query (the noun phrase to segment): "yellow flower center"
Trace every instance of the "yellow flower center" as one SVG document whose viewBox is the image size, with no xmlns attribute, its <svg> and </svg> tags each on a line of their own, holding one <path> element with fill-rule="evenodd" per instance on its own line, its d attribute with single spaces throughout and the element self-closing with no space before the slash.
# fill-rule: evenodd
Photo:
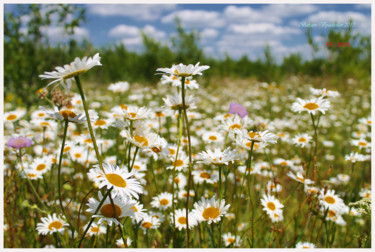
<svg viewBox="0 0 375 252">
<path fill-rule="evenodd" d="M 151 148 L 153 152 L 157 153 L 161 152 L 161 148 L 156 147 L 152 147 L 154 148 Z"/>
<path fill-rule="evenodd" d="M 170 148 L 168 149 L 170 153 L 168 154 L 173 155 L 177 152 L 173 149 Z"/>
<path fill-rule="evenodd" d="M 177 221 L 181 224 L 186 224 L 186 217 L 179 217 Z"/>
<path fill-rule="evenodd" d="M 96 126 L 102 126 L 107 124 L 107 122 L 106 121 L 102 119 L 98 119 L 94 124 Z"/>
<path fill-rule="evenodd" d="M 98 227 L 93 227 L 89 230 L 91 230 L 91 232 L 96 233 L 100 230 L 99 229 Z"/>
<path fill-rule="evenodd" d="M 201 174 L 200 172 L 200 176 L 201 178 L 210 179 L 211 178 L 210 174 L 206 172 L 202 172 Z"/>
<path fill-rule="evenodd" d="M 285 134 L 284 133 L 280 133 L 276 135 L 280 137 L 285 137 Z"/>
<path fill-rule="evenodd" d="M 367 120 L 367 124 L 371 124 L 371 120 Z"/>
<path fill-rule="evenodd" d="M 133 165 L 133 168 L 137 170 L 141 169 L 142 168 L 138 165 Z"/>
<path fill-rule="evenodd" d="M 135 211 L 133 212 L 138 212 L 138 209 L 134 206 L 129 209 L 131 209 Z"/>
<path fill-rule="evenodd" d="M 231 117 L 231 114 L 227 114 L 229 113 L 226 114 L 222 117 L 226 118 Z"/>
<path fill-rule="evenodd" d="M 63 77 L 64 80 L 69 79 L 73 77 L 78 76 L 78 75 L 86 72 L 88 70 L 86 69 L 80 69 L 82 70 L 78 70 L 74 72 L 68 74 Z"/>
<path fill-rule="evenodd" d="M 132 117 L 130 118 L 133 118 L 137 116 L 137 115 L 138 114 L 132 112 L 128 114 Z"/>
<path fill-rule="evenodd" d="M 36 170 L 41 171 L 45 169 L 46 167 L 46 165 L 44 164 L 39 164 L 36 168 Z"/>
<path fill-rule="evenodd" d="M 367 142 L 361 141 L 359 141 L 358 144 L 360 146 L 367 146 Z"/>
<path fill-rule="evenodd" d="M 228 243 L 232 244 L 230 243 L 234 243 L 235 239 L 231 238 L 229 238 L 227 239 Z"/>
<path fill-rule="evenodd" d="M 80 153 L 75 153 L 74 155 L 75 159 L 76 157 L 77 159 L 82 157 L 82 154 Z"/>
<path fill-rule="evenodd" d="M 128 106 L 124 105 L 126 104 L 121 104 L 120 106 L 123 110 L 127 110 Z"/>
<path fill-rule="evenodd" d="M 320 108 L 318 107 L 320 106 L 315 103 L 308 103 L 304 105 L 303 108 L 310 110 L 317 110 L 315 109 Z"/>
<path fill-rule="evenodd" d="M 156 117 L 163 117 L 166 115 L 162 112 L 155 112 Z"/>
<path fill-rule="evenodd" d="M 261 138 L 261 135 L 259 133 L 253 132 L 249 132 L 248 134 L 250 138 L 252 138 L 256 137 Z"/>
<path fill-rule="evenodd" d="M 329 210 L 328 211 L 328 216 L 331 217 L 331 218 L 336 216 L 336 215 L 335 211 Z"/>
<path fill-rule="evenodd" d="M 202 216 L 207 220 L 212 219 L 216 219 L 220 214 L 220 213 L 219 209 L 218 209 L 214 207 L 210 207 L 206 208 L 203 212 Z"/>
<path fill-rule="evenodd" d="M 48 228 L 49 230 L 58 229 L 62 228 L 63 224 L 59 221 L 55 221 L 51 222 L 48 226 Z"/>
<path fill-rule="evenodd" d="M 297 177 L 295 178 L 303 183 L 305 182 L 305 179 L 300 177 Z"/>
<path fill-rule="evenodd" d="M 184 164 L 183 160 L 178 159 L 176 162 L 172 162 L 172 165 L 178 167 L 183 165 Z"/>
<path fill-rule="evenodd" d="M 163 205 L 164 206 L 169 204 L 169 200 L 165 199 L 161 199 L 160 201 L 160 205 Z"/>
<path fill-rule="evenodd" d="M 183 139 L 182 142 L 186 144 L 188 143 L 188 139 Z"/>
<path fill-rule="evenodd" d="M 63 110 L 59 111 L 60 115 L 63 116 L 64 119 L 67 120 L 69 116 L 70 117 L 73 118 L 77 116 L 76 114 L 69 110 Z"/>
<path fill-rule="evenodd" d="M 86 143 L 93 143 L 93 142 L 91 138 L 88 138 L 83 141 Z"/>
<path fill-rule="evenodd" d="M 208 139 L 212 141 L 216 141 L 217 139 L 217 137 L 213 135 L 211 135 L 211 137 L 210 135 Z"/>
<path fill-rule="evenodd" d="M 243 127 L 239 124 L 234 124 L 230 126 L 229 129 L 232 130 L 236 129 L 240 129 Z"/>
<path fill-rule="evenodd" d="M 47 122 L 41 122 L 40 125 L 43 126 L 49 126 L 51 125 Z"/>
<path fill-rule="evenodd" d="M 112 206 L 112 204 L 107 204 L 103 206 L 102 207 L 100 210 L 102 215 L 108 218 L 115 218 L 117 216 L 118 218 L 121 214 L 121 208 L 115 204 Z M 113 210 L 113 206 L 114 206 L 115 212 Z M 116 212 L 116 216 L 115 214 Z"/>
<path fill-rule="evenodd" d="M 30 173 L 29 172 L 28 177 L 33 178 L 37 176 L 37 174 Z"/>
<path fill-rule="evenodd" d="M 307 140 L 303 137 L 302 137 L 298 139 L 298 142 L 306 142 Z"/>
<path fill-rule="evenodd" d="M 133 136 L 135 137 L 133 137 L 135 141 L 141 144 L 143 145 L 141 146 L 148 146 L 149 144 L 147 138 L 141 136 L 135 135 Z"/>
<path fill-rule="evenodd" d="M 153 226 L 151 222 L 143 222 L 142 225 L 142 227 L 148 229 L 152 227 Z"/>
<path fill-rule="evenodd" d="M 175 179 L 174 177 L 174 182 L 178 184 L 180 181 L 180 180 L 177 176 Z"/>
<path fill-rule="evenodd" d="M 11 114 L 7 116 L 6 119 L 11 121 L 17 119 L 18 118 L 17 115 L 13 114 Z"/>
<path fill-rule="evenodd" d="M 334 204 L 335 202 L 335 201 L 334 197 L 330 196 L 325 196 L 324 201 L 325 199 L 325 203 L 326 202 L 329 204 Z"/>
<path fill-rule="evenodd" d="M 269 202 L 268 201 L 267 206 L 271 211 L 274 211 L 276 208 L 275 204 L 273 202 Z"/>
<path fill-rule="evenodd" d="M 125 188 L 127 185 L 126 181 L 119 175 L 117 174 L 112 173 L 108 173 L 105 175 L 109 182 L 114 185 L 118 187 L 120 187 Z"/>
<path fill-rule="evenodd" d="M 279 164 L 282 166 L 287 166 L 289 164 L 285 161 L 283 161 Z"/>
<path fill-rule="evenodd" d="M 70 146 L 66 146 L 63 150 L 64 153 L 69 151 L 71 148 Z"/>
<path fill-rule="evenodd" d="M 46 116 L 44 115 L 46 114 L 41 112 L 37 114 L 40 118 L 41 117 Z"/>
</svg>

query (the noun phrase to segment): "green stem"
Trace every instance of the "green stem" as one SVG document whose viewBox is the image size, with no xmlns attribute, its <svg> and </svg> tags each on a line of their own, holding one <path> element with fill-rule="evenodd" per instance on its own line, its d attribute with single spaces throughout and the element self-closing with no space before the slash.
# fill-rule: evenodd
<svg viewBox="0 0 375 252">
<path fill-rule="evenodd" d="M 189 169 L 187 194 L 186 209 L 186 220 L 187 240 L 187 247 L 190 248 L 190 242 L 189 217 L 189 201 L 191 181 L 191 167 L 192 163 L 191 146 L 190 132 L 188 119 L 186 110 L 185 97 L 185 77 L 181 77 L 182 95 L 182 100 L 184 115 L 186 126 L 188 138 L 188 145 L 189 165 Z"/>
<path fill-rule="evenodd" d="M 131 165 L 129 168 L 129 172 L 131 172 L 132 168 L 133 168 L 137 153 L 139 149 L 140 148 L 136 146 L 135 152 L 133 158 Z"/>
<path fill-rule="evenodd" d="M 88 126 L 91 138 L 93 142 L 94 149 L 98 160 L 99 165 L 102 171 L 104 172 L 101 155 L 100 155 L 96 141 L 94 133 L 92 128 L 87 106 L 84 94 L 80 80 L 78 75 L 74 77 L 74 78 L 80 93 L 82 101 L 86 116 Z"/>
</svg>

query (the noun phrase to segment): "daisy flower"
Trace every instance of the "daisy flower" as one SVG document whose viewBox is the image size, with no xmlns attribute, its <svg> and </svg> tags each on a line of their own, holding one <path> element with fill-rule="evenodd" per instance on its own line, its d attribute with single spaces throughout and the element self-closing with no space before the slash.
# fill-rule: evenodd
<svg viewBox="0 0 375 252">
<path fill-rule="evenodd" d="M 349 180 L 350 180 L 350 176 L 346 174 L 338 174 L 337 177 L 338 180 L 345 185 L 348 184 Z"/>
<path fill-rule="evenodd" d="M 22 110 L 14 110 L 16 111 L 5 112 L 4 115 L 4 121 L 7 122 L 14 122 L 18 120 L 23 116 L 25 115 L 26 111 Z"/>
<path fill-rule="evenodd" d="M 225 201 L 223 198 L 220 203 L 219 200 L 216 200 L 215 195 L 210 199 L 205 199 L 203 196 L 199 202 L 194 203 L 194 207 L 195 209 L 193 210 L 196 216 L 198 222 L 208 221 L 206 222 L 209 224 L 213 223 L 212 222 L 216 223 L 220 221 L 222 216 L 226 216 L 225 215 L 230 206 L 229 204 L 225 206 Z"/>
<path fill-rule="evenodd" d="M 235 141 L 236 145 L 237 145 L 249 151 L 251 151 L 252 145 L 253 147 L 253 151 L 255 151 L 259 148 L 266 146 L 265 144 L 257 142 L 252 141 L 247 138 L 239 137 L 240 138 L 236 138 Z"/>
<path fill-rule="evenodd" d="M 122 238 L 118 239 L 116 241 L 116 246 L 120 248 L 125 248 L 125 245 Z M 131 246 L 132 240 L 128 237 L 127 236 L 126 242 L 126 246 L 129 247 Z"/>
<path fill-rule="evenodd" d="M 222 123 L 218 128 L 224 131 L 232 133 L 237 133 L 238 130 L 246 129 L 250 124 L 251 122 L 250 118 L 247 116 L 246 116 L 243 118 L 237 115 L 233 116 L 235 117 L 229 117 L 222 121 Z"/>
<path fill-rule="evenodd" d="M 292 111 L 301 113 L 302 111 L 306 111 L 314 116 L 317 111 L 319 111 L 324 114 L 330 107 L 330 102 L 322 97 L 318 97 L 317 99 L 304 100 L 297 97 L 297 101 L 292 104 Z"/>
<path fill-rule="evenodd" d="M 50 72 L 46 72 L 38 77 L 42 79 L 55 79 L 47 85 L 47 87 L 55 83 L 59 82 L 63 87 L 69 91 L 71 87 L 71 79 L 76 76 L 77 76 L 86 72 L 96 65 L 101 66 L 99 53 L 96 53 L 93 58 L 89 58 L 85 57 L 82 60 L 77 57 L 76 56 L 75 60 L 68 65 L 64 65 L 64 67 L 59 67 L 61 66 L 55 67 L 56 71 Z M 66 84 L 63 82 L 66 81 Z"/>
<path fill-rule="evenodd" d="M 52 162 L 50 158 L 49 157 L 46 157 L 42 158 L 35 158 L 32 163 L 30 167 L 31 167 L 31 169 L 35 170 L 40 173 L 43 174 L 50 170 L 52 165 Z"/>
<path fill-rule="evenodd" d="M 310 88 L 310 91 L 313 95 L 325 97 L 330 97 L 334 98 L 339 96 L 340 95 L 339 92 L 335 91 L 328 90 L 324 88 L 322 89 L 318 89 Z"/>
<path fill-rule="evenodd" d="M 287 174 L 289 177 L 298 182 L 302 183 L 306 185 L 309 185 L 314 183 L 315 182 L 309 179 L 307 179 L 300 173 L 298 171 L 296 175 L 293 173 L 289 171 Z"/>
<path fill-rule="evenodd" d="M 136 212 L 132 208 L 135 203 L 119 197 L 112 198 L 113 202 L 113 206 L 108 196 L 104 202 L 97 214 L 91 217 L 100 217 L 98 224 L 101 224 L 107 222 L 110 227 L 113 223 L 116 225 L 122 225 L 117 219 L 127 216 L 131 216 L 130 217 L 134 216 L 134 212 Z M 89 198 L 87 205 L 90 208 L 85 211 L 92 213 L 96 213 L 95 212 L 103 198 L 103 197 L 100 191 L 99 194 L 99 201 L 94 198 Z"/>
<path fill-rule="evenodd" d="M 271 220 L 273 223 L 282 221 L 284 220 L 282 212 L 280 213 L 282 214 L 278 213 L 274 212 L 274 213 L 269 215 L 269 216 L 271 219 Z"/>
<path fill-rule="evenodd" d="M 220 133 L 212 131 L 208 131 L 210 132 L 205 132 L 202 137 L 202 140 L 207 143 L 219 143 L 223 142 L 224 138 Z"/>
<path fill-rule="evenodd" d="M 73 161 L 77 162 L 82 164 L 86 162 L 87 158 L 87 148 L 86 148 L 82 146 L 74 146 L 70 149 L 69 153 Z"/>
<path fill-rule="evenodd" d="M 22 172 L 21 175 L 23 178 L 27 178 L 31 180 L 33 180 L 42 179 L 43 177 L 42 178 L 42 173 L 34 169 L 30 168 L 27 168 L 23 170 L 23 174 Z"/>
<path fill-rule="evenodd" d="M 267 183 L 266 188 L 268 192 L 273 193 L 277 192 L 281 192 L 282 188 L 283 187 L 279 184 L 275 184 L 272 180 L 269 180 Z"/>
<path fill-rule="evenodd" d="M 121 82 L 117 82 L 113 84 L 113 83 L 109 85 L 108 90 L 110 90 L 115 93 L 123 93 L 129 89 L 129 83 L 127 82 L 123 82 L 119 81 Z"/>
<path fill-rule="evenodd" d="M 98 225 L 97 223 L 93 222 L 88 230 L 87 235 L 89 236 L 93 236 L 106 233 L 106 229 L 105 225 Z M 88 225 L 87 223 L 84 227 L 84 229 L 85 231 Z"/>
<path fill-rule="evenodd" d="M 371 126 L 372 121 L 371 118 L 372 117 L 366 117 L 368 118 L 363 118 L 359 119 L 359 122 L 366 125 Z"/>
<path fill-rule="evenodd" d="M 298 147 L 304 148 L 304 147 L 308 146 L 309 142 L 312 140 L 312 137 L 305 133 L 303 134 L 299 134 L 295 136 L 292 140 L 292 143 L 296 145 Z"/>
<path fill-rule="evenodd" d="M 292 161 L 283 159 L 281 158 L 277 158 L 274 160 L 274 164 L 277 165 L 283 166 L 287 166 L 292 168 L 294 165 Z"/>
<path fill-rule="evenodd" d="M 186 209 L 176 209 L 175 212 L 175 220 L 174 222 L 176 227 L 181 231 L 182 229 L 186 229 Z M 189 215 L 189 229 L 191 229 L 198 224 L 196 218 L 194 214 L 190 212 Z M 173 213 L 170 214 L 171 220 L 173 223 Z"/>
<path fill-rule="evenodd" d="M 123 115 L 126 119 L 133 121 L 141 120 L 146 119 L 151 117 L 153 113 L 152 112 L 151 110 L 145 107 L 129 106 L 127 107 L 122 107 Z"/>
<path fill-rule="evenodd" d="M 269 216 L 273 216 L 275 212 L 278 215 L 282 215 L 282 208 L 284 207 L 283 204 L 279 203 L 281 202 L 273 196 L 264 194 L 262 199 L 261 200 L 261 204 L 263 205 L 263 209 Z"/>
<path fill-rule="evenodd" d="M 188 194 L 186 190 L 180 190 L 180 192 L 178 194 L 178 198 L 180 199 L 184 199 L 186 200 Z M 190 190 L 189 197 L 193 198 L 195 196 L 195 192 L 192 190 Z"/>
<path fill-rule="evenodd" d="M 322 192 L 319 196 L 320 204 L 329 210 L 332 210 L 336 212 L 341 213 L 346 206 L 345 205 L 343 200 L 336 195 L 334 190 L 327 190 L 327 192 L 323 193 Z"/>
<path fill-rule="evenodd" d="M 140 202 L 135 201 L 131 201 L 131 203 L 134 203 L 133 207 L 129 208 L 133 210 L 134 210 L 134 215 L 132 217 L 133 221 L 137 223 L 138 223 L 145 217 L 146 213 L 146 209 L 143 208 L 143 204 L 138 203 Z"/>
<path fill-rule="evenodd" d="M 142 222 L 140 227 L 144 230 L 144 232 L 145 234 L 147 230 L 152 229 L 157 229 L 160 225 L 160 220 L 157 218 L 152 217 L 149 215 L 145 215 L 145 216 Z"/>
<path fill-rule="evenodd" d="M 60 110 L 56 107 L 55 106 L 54 111 L 51 111 L 41 106 L 39 106 L 39 109 L 43 110 L 48 116 L 54 118 L 58 120 L 64 120 L 75 123 L 82 123 L 86 122 L 86 116 L 83 114 L 76 114 L 72 111 L 67 109 L 65 110 Z M 89 113 L 90 119 L 91 121 L 92 119 Z"/>
<path fill-rule="evenodd" d="M 42 217 L 41 220 L 42 222 L 37 224 L 36 230 L 38 231 L 38 234 L 46 235 L 48 234 L 52 234 L 56 232 L 64 233 L 64 226 L 66 226 L 68 225 L 62 218 L 57 216 L 55 212 L 53 215 L 49 215 L 46 217 Z"/>
<path fill-rule="evenodd" d="M 130 131 L 126 130 L 125 131 L 125 138 L 126 138 L 134 145 L 142 149 L 155 149 L 155 151 L 159 150 L 158 148 L 162 143 L 162 141 L 159 135 L 155 133 L 149 132 L 148 131 L 136 130 L 131 136 Z"/>
<path fill-rule="evenodd" d="M 179 152 L 177 158 L 173 157 L 171 158 L 172 164 L 171 162 L 171 166 L 168 166 L 167 169 L 169 169 L 173 170 L 174 168 L 175 167 L 177 171 L 182 171 L 183 169 L 188 167 L 189 161 L 189 157 L 183 152 Z"/>
<path fill-rule="evenodd" d="M 233 236 L 230 232 L 228 233 L 224 233 L 222 236 L 224 242 L 226 247 L 231 246 L 229 245 L 233 245 L 233 247 L 240 247 L 241 243 L 241 239 L 240 236 L 237 236 L 237 238 L 234 234 Z"/>
<path fill-rule="evenodd" d="M 203 65 L 205 66 L 199 66 L 200 62 L 199 61 L 196 65 L 188 64 L 190 65 L 185 65 L 181 63 L 177 65 L 175 65 L 173 64 L 171 68 L 158 68 L 155 70 L 161 72 L 178 77 L 187 77 L 195 75 L 202 75 L 202 72 L 205 70 L 209 69 L 209 66 Z"/>
<path fill-rule="evenodd" d="M 369 200 L 371 197 L 371 190 L 370 190 L 366 188 L 362 188 L 359 193 L 360 197 L 364 198 L 368 198 Z"/>
<path fill-rule="evenodd" d="M 223 151 L 223 152 L 219 149 L 218 148 L 213 151 L 209 149 L 198 154 L 198 159 L 200 159 L 199 163 L 212 164 L 217 165 L 221 165 L 226 164 L 227 166 L 229 162 L 233 162 L 237 159 L 239 155 L 236 152 L 236 150 L 232 150 L 231 151 L 229 147 L 228 148 Z"/>
<path fill-rule="evenodd" d="M 194 177 L 194 183 L 201 184 L 205 182 L 209 184 L 213 184 L 218 181 L 218 177 L 217 175 L 212 173 L 205 170 L 194 170 L 192 173 Z"/>
<path fill-rule="evenodd" d="M 302 241 L 298 242 L 296 245 L 296 248 L 300 249 L 303 248 L 316 248 L 316 245 L 312 243 L 306 242 L 300 242 Z"/>
<path fill-rule="evenodd" d="M 112 196 L 115 197 L 118 195 L 122 198 L 129 198 L 133 197 L 137 199 L 139 198 L 138 194 L 142 194 L 143 192 L 142 186 L 140 184 L 136 179 L 132 178 L 132 173 L 129 173 L 115 165 L 107 164 L 108 163 L 103 163 L 104 174 L 99 165 L 95 165 L 93 169 L 91 169 L 89 173 L 89 177 L 94 178 L 95 183 L 99 184 L 99 188 L 107 187 L 107 189 L 113 188 L 112 192 Z"/>
<path fill-rule="evenodd" d="M 173 96 L 169 95 L 166 96 L 166 98 L 162 98 L 165 103 L 165 107 L 171 110 L 180 110 L 184 109 L 183 105 L 182 96 L 181 94 L 177 93 Z M 189 95 L 185 96 L 185 104 L 186 110 L 190 109 L 194 109 L 196 108 L 195 104 L 196 100 L 193 95 Z"/>
<path fill-rule="evenodd" d="M 365 148 L 367 148 L 371 146 L 371 144 L 364 139 L 362 139 L 356 140 L 354 139 L 351 141 L 352 145 L 359 147 L 360 149 Z"/>
<path fill-rule="evenodd" d="M 108 129 L 108 127 L 112 125 L 114 122 L 114 120 L 112 119 L 97 119 L 92 125 L 94 129 L 100 128 L 101 129 Z"/>
<path fill-rule="evenodd" d="M 174 179 L 173 178 L 174 182 L 175 183 L 176 183 L 178 187 L 179 188 L 181 189 L 185 187 L 187 183 L 187 180 L 183 173 L 178 173 Z M 172 182 L 170 179 L 170 183 Z"/>
<path fill-rule="evenodd" d="M 155 208 L 159 208 L 160 210 L 164 210 L 170 208 L 172 205 L 172 194 L 167 192 L 164 192 L 152 198 L 153 199 L 151 202 L 151 206 Z"/>
</svg>

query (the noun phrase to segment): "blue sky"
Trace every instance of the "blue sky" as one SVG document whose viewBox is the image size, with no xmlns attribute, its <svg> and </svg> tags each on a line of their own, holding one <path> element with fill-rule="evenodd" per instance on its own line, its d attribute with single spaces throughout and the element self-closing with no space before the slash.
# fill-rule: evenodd
<svg viewBox="0 0 375 252">
<path fill-rule="evenodd" d="M 354 24 L 353 31 L 368 35 L 371 31 L 371 12 L 369 4 L 251 4 L 139 4 L 135 5 L 123 4 L 87 4 L 81 5 L 87 9 L 87 22 L 76 30 L 75 39 L 87 38 L 96 46 L 105 46 L 122 43 L 130 50 L 141 51 L 142 47 L 141 31 L 163 43 L 170 44 L 170 38 L 175 32 L 174 17 L 179 16 L 185 29 L 197 29 L 201 35 L 200 44 L 207 54 L 217 57 L 223 57 L 226 53 L 235 58 L 245 55 L 254 60 L 262 56 L 264 46 L 269 45 L 277 60 L 281 60 L 283 56 L 299 52 L 306 59 L 311 58 L 312 51 L 307 42 L 305 34 L 306 28 L 301 27 L 301 22 L 316 24 L 312 29 L 314 39 L 321 48 L 320 57 L 325 55 L 326 40 L 323 36 L 328 33 L 330 28 L 325 28 L 321 24 L 345 23 L 352 17 Z M 43 31 L 55 41 L 61 41 L 65 39 L 58 27 L 44 27 Z M 14 10 L 14 5 L 5 4 L 5 12 Z"/>
</svg>

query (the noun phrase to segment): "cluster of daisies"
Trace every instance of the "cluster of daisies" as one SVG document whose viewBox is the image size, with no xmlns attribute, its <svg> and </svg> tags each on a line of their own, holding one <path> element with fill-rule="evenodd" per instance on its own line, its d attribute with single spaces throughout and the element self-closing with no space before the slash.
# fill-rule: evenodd
<svg viewBox="0 0 375 252">
<path fill-rule="evenodd" d="M 81 238 L 69 229 L 69 219 L 80 218 L 86 222 L 81 228 L 87 236 L 97 236 L 105 234 L 111 226 L 123 228 L 129 218 L 133 226 L 140 227 L 146 234 L 171 224 L 179 231 L 186 231 L 187 227 L 195 232 L 207 224 L 220 226 L 221 239 L 226 247 L 240 247 L 245 245 L 244 234 L 248 231 L 250 210 L 242 202 L 248 200 L 249 194 L 242 189 L 250 185 L 257 201 L 252 211 L 263 211 L 273 226 L 284 222 L 284 206 L 288 209 L 293 207 L 284 196 L 291 184 L 303 187 L 303 196 L 316 201 L 318 213 L 323 219 L 345 227 L 345 215 L 360 217 L 358 211 L 344 203 L 344 194 L 335 189 L 349 184 L 352 174 L 340 173 L 326 179 L 330 183 L 319 184 L 316 178 L 306 171 L 306 158 L 308 151 L 317 145 L 318 138 L 303 120 L 297 119 L 294 112 L 302 113 L 307 112 L 311 117 L 314 128 L 326 130 L 335 117 L 324 116 L 340 94 L 336 91 L 310 88 L 311 98 L 304 100 L 293 96 L 277 98 L 271 95 L 269 102 L 259 98 L 278 88 L 273 84 L 259 83 L 254 90 L 226 92 L 224 87 L 221 95 L 232 103 L 220 107 L 220 97 L 199 88 L 199 83 L 192 78 L 210 67 L 198 65 L 174 65 L 170 68 L 157 68 L 162 74 L 158 91 L 147 88 L 134 90 L 128 82 L 117 82 L 109 85 L 110 96 L 97 95 L 86 112 L 80 94 L 73 94 L 70 105 L 49 108 L 44 105 L 31 112 L 24 109 L 10 110 L 4 113 L 5 130 L 14 137 L 6 137 L 6 146 L 12 150 L 12 155 L 7 155 L 6 174 L 10 175 L 10 162 L 22 161 L 15 166 L 23 178 L 40 181 L 53 178 L 58 164 L 62 166 L 62 176 L 76 180 L 82 188 L 97 188 L 97 193 L 86 200 L 85 207 L 79 204 L 86 191 L 78 192 L 74 200 L 64 196 L 62 204 L 71 215 L 52 213 L 42 217 L 36 228 L 40 235 L 68 232 L 72 238 Z M 73 82 L 79 82 L 78 76 L 101 64 L 99 53 L 91 58 L 75 59 L 71 64 L 43 74 L 40 78 L 53 80 L 49 85 L 60 85 L 70 92 Z M 343 158 L 353 171 L 355 163 L 370 161 L 371 117 L 363 117 L 358 120 L 350 142 L 354 150 Z M 189 120 L 190 138 L 184 133 L 179 137 L 180 129 L 186 132 L 186 127 L 179 124 L 180 114 L 184 109 Z M 117 247 L 129 247 L 133 245 L 133 237 L 127 236 L 116 240 Z M 290 104 L 286 118 L 274 118 L 273 114 L 281 113 L 284 108 L 276 104 Z M 331 140 L 319 141 L 318 147 L 329 150 L 335 145 Z M 370 198 L 371 192 L 367 186 L 361 185 L 359 197 Z M 296 248 L 315 248 L 315 244 L 297 240 Z M 64 143 L 59 142 L 65 123 L 66 129 Z M 89 218 L 79 212 L 81 207 L 86 208 Z M 186 201 L 188 197 L 193 199 L 187 212 Z M 327 152 L 325 159 L 332 162 L 332 155 Z M 189 169 L 191 165 L 191 186 L 189 186 Z M 170 87 L 176 88 L 176 92 L 171 96 Z M 229 190 L 235 197 L 223 190 L 224 185 Z M 221 231 L 221 225 L 224 220 L 228 221 Z M 200 98 L 193 93 L 199 89 Z M 253 108 L 250 116 L 246 108 Z M 32 151 L 22 151 L 30 146 Z M 183 87 L 187 91 L 183 99 Z M 306 132 L 301 132 L 299 128 L 306 128 Z M 235 207 L 246 211 L 241 213 Z M 126 102 L 121 98 L 126 95 Z M 269 105 L 269 112 L 264 110 Z M 192 152 L 187 152 L 190 145 Z M 99 162 L 98 152 L 102 158 Z"/>
</svg>

